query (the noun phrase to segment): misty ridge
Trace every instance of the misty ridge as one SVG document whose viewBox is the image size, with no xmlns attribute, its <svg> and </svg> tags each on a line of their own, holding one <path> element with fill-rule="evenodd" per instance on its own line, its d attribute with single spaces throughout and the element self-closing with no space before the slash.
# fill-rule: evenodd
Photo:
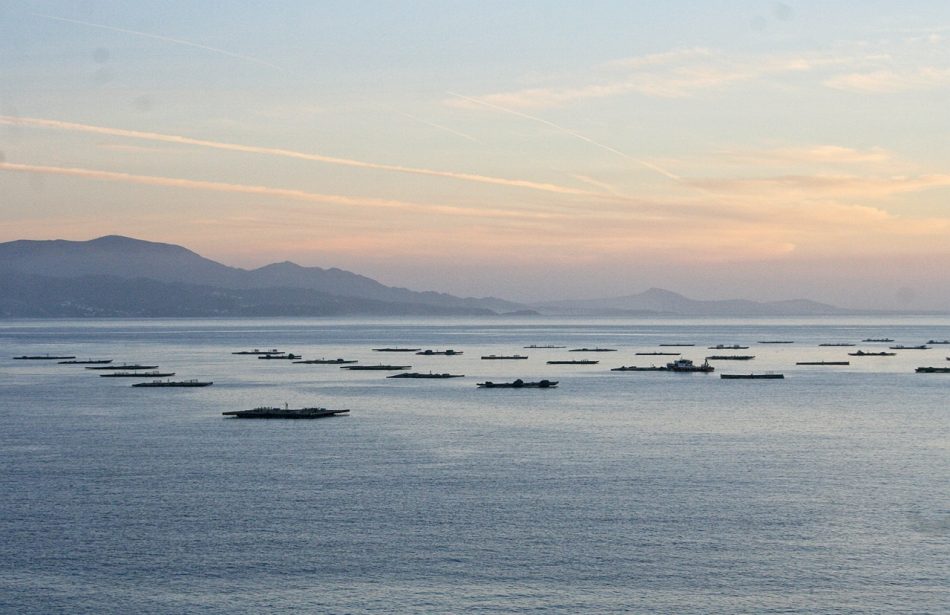
<svg viewBox="0 0 950 615">
<path fill-rule="evenodd" d="M 0 243 L 0 317 L 241 317 L 264 316 L 484 316 L 511 315 L 618 316 L 812 316 L 864 313 L 806 300 L 763 302 L 744 300 L 697 301 L 669 291 L 654 288 L 641 293 L 614 298 L 547 302 L 531 306 L 495 298 L 466 298 L 430 291 L 422 292 L 387 286 L 364 276 L 334 268 L 304 267 L 287 261 L 249 270 L 232 267 L 210 260 L 180 246 L 116 236 L 107 236 L 87 241 L 47 240 L 22 240 Z"/>
</svg>

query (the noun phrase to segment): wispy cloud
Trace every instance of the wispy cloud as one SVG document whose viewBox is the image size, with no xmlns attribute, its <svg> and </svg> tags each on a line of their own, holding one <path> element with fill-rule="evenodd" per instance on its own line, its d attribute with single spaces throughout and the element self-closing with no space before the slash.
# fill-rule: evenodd
<svg viewBox="0 0 950 615">
<path fill-rule="evenodd" d="M 711 192 L 735 194 L 781 195 L 785 198 L 807 196 L 816 197 L 860 197 L 866 199 L 880 199 L 896 194 L 917 192 L 925 190 L 950 186 L 950 174 L 932 174 L 930 175 L 882 177 L 873 177 L 849 175 L 787 175 L 756 178 L 714 178 L 692 179 L 688 182 Z"/>
<path fill-rule="evenodd" d="M 358 168 L 443 178 L 568 195 L 593 196 L 592 192 L 562 185 L 465 173 L 370 162 L 329 156 L 286 149 L 237 144 L 192 138 L 184 136 L 129 130 L 48 119 L 0 115 L 0 124 L 79 132 L 185 145 L 271 156 L 297 159 Z"/>
<path fill-rule="evenodd" d="M 836 89 L 870 93 L 894 93 L 906 91 L 927 90 L 942 87 L 950 86 L 950 68 L 934 67 L 921 67 L 908 71 L 899 71 L 888 69 L 884 69 L 865 72 L 857 72 L 834 76 L 824 81 L 825 86 Z"/>
<path fill-rule="evenodd" d="M 631 156 L 622 151 L 597 141 L 577 132 L 545 119 L 499 105 L 488 101 L 467 96 L 453 92 L 448 92 L 448 94 L 458 99 L 495 110 L 504 113 L 510 114 L 545 126 L 606 151 L 651 170 L 675 181 L 679 181 L 680 177 L 670 171 L 651 162 Z"/>
<path fill-rule="evenodd" d="M 890 163 L 894 160 L 893 154 L 884 148 L 878 147 L 859 149 L 836 145 L 825 144 L 811 146 L 740 150 L 736 149 L 715 152 L 715 157 L 745 164 L 752 163 L 793 163 L 826 165 L 830 164 L 841 165 Z"/>
<path fill-rule="evenodd" d="M 407 118 L 423 125 L 428 126 L 437 130 L 445 132 L 475 143 L 482 144 L 482 142 L 476 138 L 468 134 L 452 128 L 426 120 L 417 117 L 404 112 L 400 114 Z"/>
<path fill-rule="evenodd" d="M 267 61 L 247 55 L 236 53 L 223 49 L 183 39 L 123 28 L 85 21 L 66 18 L 37 13 L 30 13 L 34 16 L 45 19 L 127 34 L 131 35 L 194 48 L 265 66 L 280 71 L 284 71 L 282 67 Z"/>
<path fill-rule="evenodd" d="M 537 87 L 475 96 L 465 99 L 448 101 L 449 105 L 457 107 L 471 107 L 479 102 L 519 109 L 558 107 L 585 100 L 606 98 L 631 93 L 664 98 L 679 98 L 691 95 L 699 91 L 723 87 L 730 84 L 752 80 L 767 75 L 810 71 L 821 66 L 840 62 L 840 59 L 813 55 L 742 57 L 708 49 L 684 49 L 615 60 L 591 68 L 585 73 L 563 77 L 561 84 L 548 87 Z"/>
<path fill-rule="evenodd" d="M 827 50 L 788 54 L 736 54 L 708 48 L 688 48 L 613 60 L 591 67 L 585 71 L 561 76 L 554 85 L 488 93 L 464 99 L 447 100 L 449 106 L 472 108 L 475 101 L 516 109 L 538 109 L 565 106 L 580 102 L 631 94 L 662 98 L 682 98 L 743 83 L 802 75 L 813 75 L 813 83 L 833 88 L 869 92 L 889 92 L 940 87 L 950 84 L 950 71 L 947 67 L 947 54 L 937 46 L 940 37 L 934 33 L 926 38 L 927 49 L 922 51 L 914 41 L 874 45 L 862 42 L 842 43 Z"/>
<path fill-rule="evenodd" d="M 45 175 L 69 176 L 99 181 L 113 182 L 219 192 L 261 195 L 301 201 L 317 202 L 326 204 L 380 209 L 400 210 L 410 212 L 479 218 L 522 219 L 546 219 L 558 217 L 558 214 L 491 208 L 470 208 L 448 205 L 418 203 L 391 199 L 372 198 L 316 193 L 299 190 L 273 187 L 144 175 L 79 168 L 0 162 L 0 170 Z"/>
<path fill-rule="evenodd" d="M 607 183 L 596 179 L 586 175 L 574 173 L 570 176 L 579 181 L 590 185 L 606 193 L 616 196 L 624 196 L 621 191 Z"/>
<path fill-rule="evenodd" d="M 612 60 L 602 64 L 601 68 L 613 70 L 626 70 L 652 66 L 676 64 L 688 60 L 694 60 L 698 58 L 707 58 L 716 54 L 708 48 L 694 47 L 677 49 L 668 51 Z"/>
<path fill-rule="evenodd" d="M 106 150 L 135 153 L 148 153 L 169 152 L 170 148 L 165 148 L 158 146 L 150 146 L 134 145 L 122 143 L 104 142 L 95 144 L 98 148 Z"/>
</svg>

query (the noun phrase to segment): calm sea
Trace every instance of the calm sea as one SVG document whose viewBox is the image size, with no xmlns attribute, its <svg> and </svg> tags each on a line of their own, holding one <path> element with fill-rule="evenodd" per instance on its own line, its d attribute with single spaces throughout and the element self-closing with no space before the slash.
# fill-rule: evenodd
<svg viewBox="0 0 950 615">
<path fill-rule="evenodd" d="M 915 366 L 950 366 L 950 345 L 898 352 L 894 357 L 847 357 L 848 351 L 889 346 L 860 339 L 886 336 L 905 346 L 950 338 L 950 319 L 889 319 L 583 321 L 538 319 L 514 320 L 188 320 L 0 321 L 0 611 L 22 613 L 503 612 L 544 613 L 946 613 L 950 606 L 950 374 L 915 374 Z M 183 378 L 213 379 L 214 386 L 197 389 L 142 389 L 76 366 L 11 358 L 46 353 L 157 364 Z M 412 365 L 412 370 L 466 374 L 451 380 L 390 380 L 382 372 L 350 372 L 333 365 L 302 365 L 231 354 L 250 348 L 278 348 L 304 355 Z M 221 411 L 285 404 L 351 408 L 351 416 L 307 421 L 246 421 L 222 418 Z M 651 351 L 679 352 L 698 362 L 709 354 L 755 354 L 750 362 L 716 362 L 716 373 L 610 372 L 611 366 L 663 364 L 672 357 L 634 355 Z M 518 379 L 559 379 L 560 387 L 548 390 L 478 390 L 475 382 Z M 382 345 L 465 351 L 456 357 L 374 353 Z M 785 380 L 720 380 L 719 373 L 784 372 Z M 528 353 L 525 361 L 482 361 L 480 355 Z M 599 359 L 591 366 L 546 365 L 546 360 Z M 851 360 L 850 366 L 795 366 L 809 360 Z M 617 353 L 567 353 L 570 347 L 616 347 Z M 708 350 L 715 344 L 745 344 L 749 350 Z M 563 344 L 567 349 L 523 349 L 530 344 Z M 818 347 L 828 342 L 856 342 L 856 347 Z"/>
</svg>

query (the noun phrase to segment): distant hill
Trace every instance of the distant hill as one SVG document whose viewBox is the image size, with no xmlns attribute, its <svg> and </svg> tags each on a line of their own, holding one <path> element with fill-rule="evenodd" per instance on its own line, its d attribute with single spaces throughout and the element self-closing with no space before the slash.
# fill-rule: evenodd
<svg viewBox="0 0 950 615">
<path fill-rule="evenodd" d="M 230 267 L 201 256 L 181 246 L 139 240 L 120 236 L 108 236 L 88 241 L 14 241 L 0 244 L 0 316 L 78 315 L 86 312 L 101 315 L 143 315 L 148 306 L 129 302 L 136 293 L 156 305 L 167 305 L 160 315 L 175 316 L 173 306 L 179 305 L 183 315 L 248 315 L 260 312 L 272 315 L 372 314 L 377 315 L 437 314 L 482 315 L 526 310 L 524 305 L 493 298 L 461 298 L 442 293 L 422 292 L 386 286 L 370 278 L 342 270 L 300 266 L 286 261 L 251 270 Z M 100 289 L 94 297 L 83 291 L 83 284 Z M 41 284 L 47 284 L 47 292 L 36 292 Z M 158 288 L 168 296 L 157 296 Z"/>
<path fill-rule="evenodd" d="M 334 268 L 304 267 L 287 261 L 249 270 L 223 265 L 180 246 L 117 236 L 107 236 L 87 241 L 14 241 L 0 244 L 0 317 L 151 316 L 280 316 L 405 315 L 460 315 L 535 314 L 597 316 L 816 316 L 864 313 L 806 300 L 763 302 L 743 300 L 699 301 L 656 287 L 638 294 L 602 299 L 547 302 L 531 307 L 495 298 L 462 298 L 438 292 L 422 292 L 387 286 L 364 276 Z"/>
<path fill-rule="evenodd" d="M 211 286 L 192 285 L 141 278 L 130 279 L 113 276 L 84 276 L 72 278 L 57 278 L 27 274 L 0 272 L 0 317 L 44 318 L 77 317 L 243 317 L 266 316 L 345 316 L 349 315 L 406 316 L 414 315 L 437 316 L 465 315 L 472 316 L 487 316 L 496 314 L 486 309 L 451 307 L 422 304 L 396 303 L 333 295 L 307 289 L 291 288 L 229 289 Z"/>
<path fill-rule="evenodd" d="M 759 302 L 747 300 L 718 300 L 712 301 L 694 300 L 673 292 L 656 288 L 652 288 L 641 293 L 619 297 L 587 300 L 559 301 L 539 304 L 534 307 L 547 313 L 573 314 L 630 315 L 727 316 L 809 316 L 851 314 L 856 312 L 808 300 L 796 300 L 769 302 Z"/>
</svg>

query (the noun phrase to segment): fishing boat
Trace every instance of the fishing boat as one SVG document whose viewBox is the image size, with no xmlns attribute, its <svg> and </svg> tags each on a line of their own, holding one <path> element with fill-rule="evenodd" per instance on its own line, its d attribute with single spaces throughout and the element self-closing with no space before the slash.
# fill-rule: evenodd
<svg viewBox="0 0 950 615">
<path fill-rule="evenodd" d="M 714 367 L 710 366 L 707 360 L 702 365 L 695 365 L 692 360 L 686 359 L 679 359 L 666 365 L 669 371 L 684 373 L 690 373 L 694 372 L 707 373 L 714 371 Z"/>
</svg>

